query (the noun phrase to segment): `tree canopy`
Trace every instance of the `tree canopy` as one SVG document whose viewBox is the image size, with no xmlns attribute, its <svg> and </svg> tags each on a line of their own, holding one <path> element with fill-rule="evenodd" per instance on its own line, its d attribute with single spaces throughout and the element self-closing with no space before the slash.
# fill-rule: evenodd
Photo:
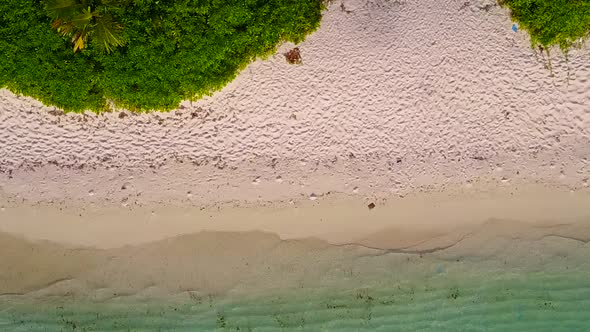
<svg viewBox="0 0 590 332">
<path fill-rule="evenodd" d="M 6 87 L 15 92 L 34 97 L 47 104 L 54 105 L 69 111 L 82 111 L 88 109 L 99 112 L 107 109 L 107 100 L 112 100 L 116 106 L 138 111 L 174 109 L 182 100 L 198 98 L 221 88 L 230 81 L 253 59 L 271 54 L 281 41 L 299 42 L 318 27 L 321 19 L 322 0 L 2 0 L 0 4 L 0 54 L 6 55 L 0 63 L 0 87 Z"/>
</svg>

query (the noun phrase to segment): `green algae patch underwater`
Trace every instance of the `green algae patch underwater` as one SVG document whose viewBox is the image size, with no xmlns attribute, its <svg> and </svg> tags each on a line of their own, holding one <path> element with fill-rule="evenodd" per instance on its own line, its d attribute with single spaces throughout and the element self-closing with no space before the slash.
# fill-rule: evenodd
<svg viewBox="0 0 590 332">
<path fill-rule="evenodd" d="M 117 106 L 136 111 L 175 109 L 182 100 L 198 98 L 221 88 L 234 79 L 238 72 L 254 59 L 270 55 L 281 41 L 300 42 L 320 25 L 323 3 L 319 0 L 134 0 L 105 1 L 101 0 L 5 0 L 0 3 L 0 52 L 3 56 L 0 66 L 0 86 L 17 93 L 36 98 L 46 104 L 54 105 L 68 111 L 90 110 L 98 112 L 108 109 L 109 99 Z M 109 17 L 109 23 L 118 27 L 116 38 L 121 39 L 105 52 L 104 43 L 99 42 L 101 29 L 96 20 L 89 20 L 75 29 L 88 32 L 88 43 L 80 49 L 72 45 L 76 39 L 63 34 L 65 24 L 61 25 L 61 34 L 54 30 L 61 23 L 48 8 L 48 3 L 55 6 L 67 4 L 79 8 L 80 13 L 69 15 L 74 18 L 84 15 L 96 17 Z"/>
<path fill-rule="evenodd" d="M 590 322 L 586 314 L 590 308 L 590 287 L 587 274 L 538 272 L 525 274 L 501 273 L 480 275 L 474 270 L 460 278 L 431 277 L 411 280 L 398 273 L 395 278 L 368 281 L 365 285 L 354 284 L 349 288 L 327 286 L 323 288 L 303 288 L 254 297 L 219 297 L 208 295 L 192 295 L 185 300 L 143 300 L 119 298 L 106 303 L 95 302 L 75 298 L 53 298 L 39 302 L 30 302 L 13 297 L 0 300 L 0 328 L 4 331 L 52 332 L 63 331 L 300 331 L 521 331 L 589 331 Z"/>
</svg>

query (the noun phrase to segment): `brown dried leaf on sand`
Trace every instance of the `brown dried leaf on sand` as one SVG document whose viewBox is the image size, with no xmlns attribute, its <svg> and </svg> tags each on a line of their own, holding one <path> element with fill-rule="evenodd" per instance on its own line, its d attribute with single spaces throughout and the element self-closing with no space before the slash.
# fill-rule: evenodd
<svg viewBox="0 0 590 332">
<path fill-rule="evenodd" d="M 298 47 L 296 47 L 291 50 L 285 53 L 284 54 L 285 57 L 288 63 L 293 64 L 301 64 L 302 62 L 300 51 Z"/>
</svg>

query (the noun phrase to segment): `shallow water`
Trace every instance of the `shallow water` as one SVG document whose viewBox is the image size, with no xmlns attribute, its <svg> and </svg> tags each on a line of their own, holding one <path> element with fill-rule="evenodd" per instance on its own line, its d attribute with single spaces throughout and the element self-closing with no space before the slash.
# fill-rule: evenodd
<svg viewBox="0 0 590 332">
<path fill-rule="evenodd" d="M 590 331 L 590 264 L 586 261 L 590 250 L 587 242 L 552 236 L 536 240 L 506 239 L 485 240 L 476 237 L 473 241 L 480 244 L 476 253 L 468 244 L 429 254 L 403 254 L 363 250 L 361 255 L 350 256 L 340 251 L 328 251 L 333 263 L 328 267 L 324 260 L 312 260 L 323 253 L 316 253 L 305 260 L 306 268 L 323 270 L 319 276 L 307 274 L 296 281 L 260 291 L 244 283 L 222 294 L 187 291 L 155 296 L 137 294 L 117 295 L 104 299 L 94 295 L 64 294 L 57 296 L 5 295 L 0 298 L 0 331 L 285 331 L 355 331 L 360 330 L 385 331 Z M 285 279 L 296 272 L 283 272 Z"/>
<path fill-rule="evenodd" d="M 320 330 L 351 331 L 362 329 L 393 331 L 589 331 L 590 287 L 587 275 L 552 274 L 537 273 L 528 275 L 500 275 L 462 280 L 440 280 L 429 283 L 418 282 L 394 285 L 376 284 L 354 289 L 306 289 L 252 299 L 223 299 L 196 297 L 186 302 L 121 301 L 117 303 L 88 303 L 61 299 L 52 303 L 38 304 L 34 306 L 30 303 L 3 305 L 0 321 L 0 329 L 4 331 L 193 331 L 216 330 L 266 331 L 285 330 L 316 331 Z"/>
</svg>

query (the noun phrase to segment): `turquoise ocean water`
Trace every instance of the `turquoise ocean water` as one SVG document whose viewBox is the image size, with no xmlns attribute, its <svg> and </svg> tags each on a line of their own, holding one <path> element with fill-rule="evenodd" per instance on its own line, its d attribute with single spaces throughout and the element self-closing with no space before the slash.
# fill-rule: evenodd
<svg viewBox="0 0 590 332">
<path fill-rule="evenodd" d="M 400 285 L 377 284 L 355 289 L 306 289 L 244 300 L 206 298 L 196 298 L 192 301 L 170 303 L 122 301 L 118 303 L 89 303 L 59 299 L 52 303 L 9 305 L 9 310 L 5 302 L 0 317 L 0 330 L 5 331 L 291 331 L 357 331 L 361 330 L 384 331 L 590 331 L 590 286 L 587 277 L 539 273 L 525 276 L 507 275 L 483 276 L 479 279 L 471 279 L 423 284 L 417 282 Z"/>
<path fill-rule="evenodd" d="M 271 286 L 259 291 L 247 285 L 237 285 L 224 293 L 181 292 L 167 296 L 118 296 L 99 301 L 91 296 L 69 295 L 52 296 L 0 295 L 0 331 L 296 331 L 590 331 L 590 247 L 587 242 L 559 237 L 548 236 L 535 240 L 475 238 L 471 244 L 438 252 L 409 254 L 363 250 L 361 254 L 348 255 L 341 250 L 328 252 L 328 260 L 314 260 L 321 252 L 306 256 L 295 269 L 322 270 L 317 274 L 304 271 L 296 281 L 283 283 L 279 288 Z M 287 278 L 297 272 L 285 268 L 272 278 Z"/>
</svg>

